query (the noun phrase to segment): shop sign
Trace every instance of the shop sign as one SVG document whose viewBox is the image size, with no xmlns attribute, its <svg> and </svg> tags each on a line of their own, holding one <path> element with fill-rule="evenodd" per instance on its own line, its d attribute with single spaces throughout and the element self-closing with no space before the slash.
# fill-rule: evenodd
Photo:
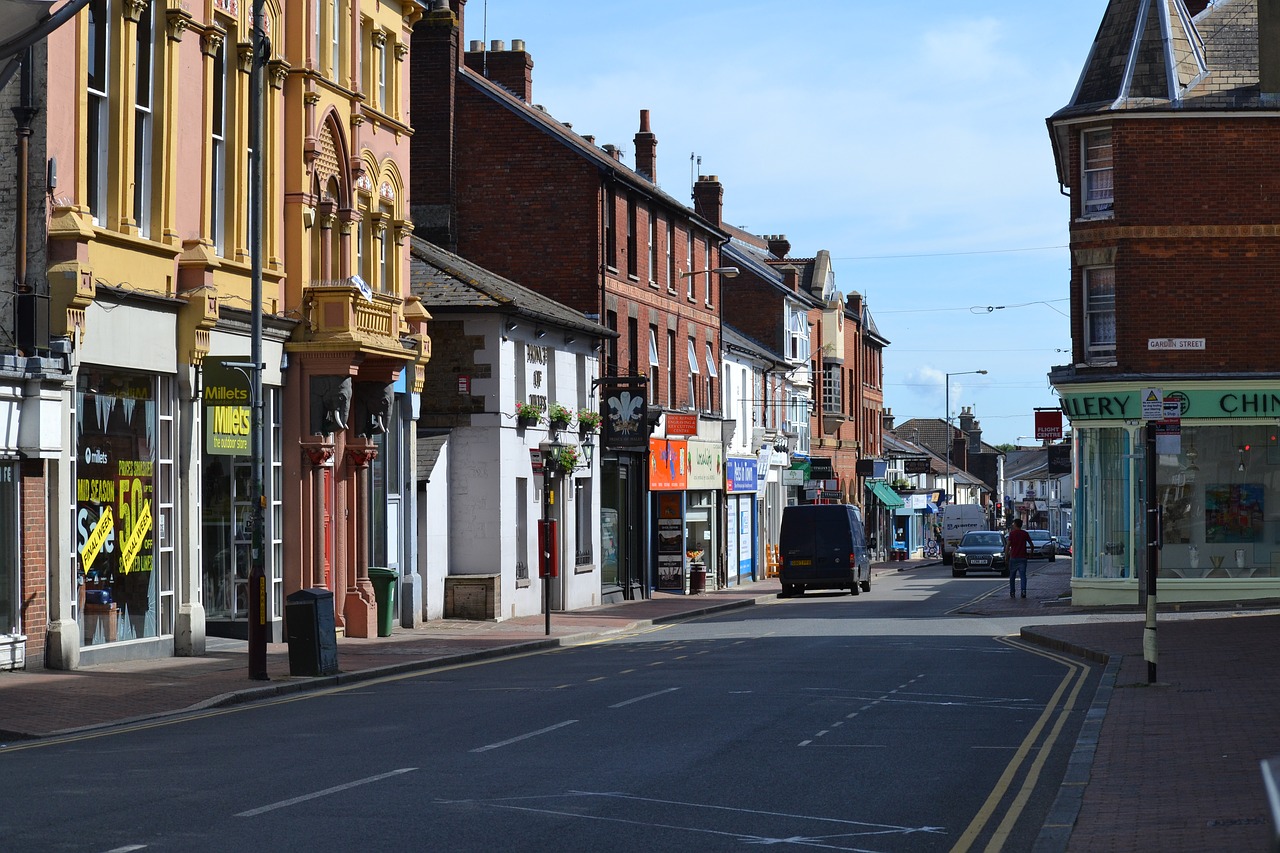
<svg viewBox="0 0 1280 853">
<path fill-rule="evenodd" d="M 1049 475 L 1061 475 L 1070 474 L 1072 469 L 1071 456 L 1071 445 L 1067 444 L 1050 445 L 1047 452 L 1048 471 Z"/>
<path fill-rule="evenodd" d="M 670 436 L 696 436 L 698 432 L 698 414 L 667 413 L 665 424 L 666 434 Z"/>
<path fill-rule="evenodd" d="M 782 472 L 782 484 L 785 486 L 803 486 L 806 481 L 806 472 L 802 469 L 787 469 Z"/>
<path fill-rule="evenodd" d="M 1037 409 L 1034 413 L 1034 426 L 1035 438 L 1039 440 L 1060 440 L 1063 435 L 1062 414 L 1060 410 L 1051 409 L 1047 410 Z"/>
<path fill-rule="evenodd" d="M 726 484 L 729 492 L 755 492 L 758 488 L 758 460 L 753 457 L 728 457 L 726 461 Z"/>
<path fill-rule="evenodd" d="M 1172 400 L 1178 403 L 1180 418 L 1231 419 L 1280 418 L 1280 388 L 1216 388 L 1189 390 L 1164 390 L 1162 394 L 1152 394 L 1153 416 L 1151 420 L 1170 419 L 1171 410 L 1164 405 Z M 1160 388 L 1091 394 L 1063 393 L 1062 398 L 1062 410 L 1071 421 L 1139 419 L 1143 417 L 1142 395 L 1148 392 L 1159 392 Z M 1158 403 L 1160 408 L 1157 412 L 1153 407 Z"/>
<path fill-rule="evenodd" d="M 687 441 L 652 437 L 649 441 L 649 487 L 651 491 L 685 491 L 688 480 L 688 450 Z"/>
<path fill-rule="evenodd" d="M 906 458 L 903 460 L 904 464 L 904 473 L 910 475 L 928 474 L 931 470 L 931 465 L 928 457 L 921 457 L 917 458 Z"/>
<path fill-rule="evenodd" d="M 645 447 L 649 440 L 648 430 L 647 401 L 648 380 L 645 376 L 633 377 L 604 377 L 599 380 L 604 408 L 601 443 L 603 447 L 608 449 Z"/>
<path fill-rule="evenodd" d="M 687 490 L 723 490 L 725 482 L 723 462 L 724 458 L 723 447 L 717 442 L 687 440 L 688 466 L 686 485 Z"/>
<path fill-rule="evenodd" d="M 205 424 L 206 452 L 212 455 L 248 456 L 250 452 L 251 419 L 250 396 L 250 379 L 246 372 L 226 366 L 225 361 L 244 361 L 244 356 L 227 359 L 206 357 L 202 364 L 204 420 Z"/>
</svg>

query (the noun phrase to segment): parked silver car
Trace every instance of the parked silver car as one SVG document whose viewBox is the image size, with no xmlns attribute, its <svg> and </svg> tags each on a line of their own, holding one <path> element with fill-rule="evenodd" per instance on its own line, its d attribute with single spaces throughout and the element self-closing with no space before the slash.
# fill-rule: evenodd
<svg viewBox="0 0 1280 853">
<path fill-rule="evenodd" d="M 1049 561 L 1055 561 L 1057 553 L 1057 540 L 1046 530 L 1031 529 L 1027 531 L 1031 541 L 1028 550 L 1028 559 L 1045 559 Z"/>
</svg>

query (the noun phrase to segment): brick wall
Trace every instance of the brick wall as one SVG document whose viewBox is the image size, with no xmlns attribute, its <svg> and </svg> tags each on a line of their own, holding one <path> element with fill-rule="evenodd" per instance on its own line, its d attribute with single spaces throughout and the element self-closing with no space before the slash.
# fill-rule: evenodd
<svg viewBox="0 0 1280 853">
<path fill-rule="evenodd" d="M 1273 371 L 1280 362 L 1280 347 L 1273 334 L 1274 289 L 1280 271 L 1280 124 L 1262 118 L 1180 118 L 1112 121 L 1115 180 L 1115 217 L 1072 223 L 1073 266 L 1071 283 L 1074 362 L 1084 362 L 1083 268 L 1093 250 L 1115 250 L 1117 368 L 1097 368 L 1101 377 L 1110 372 L 1205 373 Z M 1148 338 L 1205 338 L 1204 351 L 1148 351 Z M 1072 212 L 1078 214 L 1081 196 L 1079 133 L 1071 138 Z"/>
<path fill-rule="evenodd" d="M 24 461 L 21 466 L 21 571 L 20 582 L 22 631 L 27 635 L 26 659 L 27 669 L 43 669 L 49 617 L 47 596 L 48 572 L 47 481 L 44 462 L 38 461 Z M 0 626 L 0 631 L 7 632 L 11 626 Z"/>
<path fill-rule="evenodd" d="M 475 381 L 492 379 L 492 364 L 476 362 L 476 353 L 484 349 L 485 341 L 482 335 L 466 335 L 463 321 L 433 319 L 430 324 L 432 339 L 432 357 L 426 366 L 419 425 L 425 428 L 442 428 L 470 425 L 469 414 L 485 411 L 485 396 L 475 392 Z M 471 394 L 459 393 L 458 382 L 460 376 L 471 377 Z"/>
</svg>

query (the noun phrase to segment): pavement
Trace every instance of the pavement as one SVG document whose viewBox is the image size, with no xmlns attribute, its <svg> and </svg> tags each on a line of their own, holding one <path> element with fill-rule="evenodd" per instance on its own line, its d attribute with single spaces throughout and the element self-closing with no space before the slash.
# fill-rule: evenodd
<svg viewBox="0 0 1280 853">
<path fill-rule="evenodd" d="M 1158 679 L 1152 684 L 1143 654 L 1143 613 L 1087 610 L 1069 604 L 1070 560 L 1031 563 L 1027 599 L 1009 599 L 1002 586 L 954 611 L 956 616 L 1023 617 L 1022 640 L 1081 658 L 1105 668 L 1095 695 L 1090 698 L 1066 777 L 1034 849 L 1040 851 L 1189 851 L 1274 849 L 1275 833 L 1259 761 L 1280 755 L 1280 608 L 1223 606 L 1229 609 L 1160 608 Z M 396 628 L 389 638 L 338 638 L 338 675 L 307 678 L 290 675 L 287 644 L 269 644 L 266 681 L 248 680 L 247 648 L 243 642 L 209 638 L 206 656 L 104 664 L 72 672 L 35 669 L 0 673 L 0 756 L 8 743 L 53 737 L 397 674 L 587 642 L 623 632 L 767 601 L 781 592 L 776 578 L 693 596 L 655 593 L 652 598 L 552 615 L 550 636 L 543 615 L 496 621 L 434 620 L 417 629 Z M 933 560 L 875 564 L 874 574 L 945 571 Z"/>
</svg>

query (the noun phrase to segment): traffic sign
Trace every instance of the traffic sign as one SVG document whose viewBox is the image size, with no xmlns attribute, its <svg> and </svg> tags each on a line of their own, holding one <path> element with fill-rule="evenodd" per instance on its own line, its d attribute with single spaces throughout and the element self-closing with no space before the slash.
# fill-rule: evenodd
<svg viewBox="0 0 1280 853">
<path fill-rule="evenodd" d="M 1162 420 L 1164 416 L 1164 396 L 1162 390 L 1158 388 L 1144 388 L 1141 392 L 1141 416 L 1143 420 Z"/>
</svg>

